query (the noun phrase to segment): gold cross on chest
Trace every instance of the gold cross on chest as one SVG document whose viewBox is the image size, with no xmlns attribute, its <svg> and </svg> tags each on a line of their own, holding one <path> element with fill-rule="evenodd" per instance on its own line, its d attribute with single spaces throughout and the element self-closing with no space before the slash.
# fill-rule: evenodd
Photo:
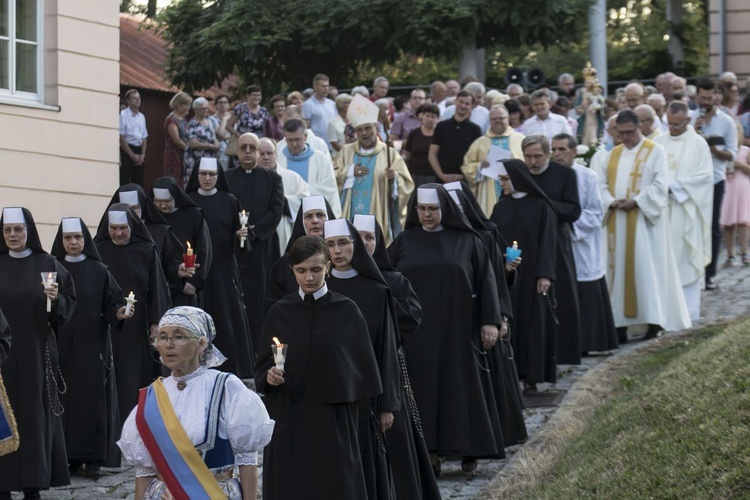
<svg viewBox="0 0 750 500">
<path fill-rule="evenodd" d="M 629 188 L 629 193 L 636 193 L 638 189 L 639 180 L 643 175 L 639 167 L 630 174 L 631 179 L 632 178 L 630 187 Z"/>
</svg>

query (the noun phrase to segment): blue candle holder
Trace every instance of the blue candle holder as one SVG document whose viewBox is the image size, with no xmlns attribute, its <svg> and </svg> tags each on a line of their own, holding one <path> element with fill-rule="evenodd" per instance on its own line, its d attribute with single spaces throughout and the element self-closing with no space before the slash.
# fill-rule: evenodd
<svg viewBox="0 0 750 500">
<path fill-rule="evenodd" d="M 512 262 L 521 256 L 522 250 L 517 248 L 507 247 L 506 248 L 506 262 Z"/>
</svg>

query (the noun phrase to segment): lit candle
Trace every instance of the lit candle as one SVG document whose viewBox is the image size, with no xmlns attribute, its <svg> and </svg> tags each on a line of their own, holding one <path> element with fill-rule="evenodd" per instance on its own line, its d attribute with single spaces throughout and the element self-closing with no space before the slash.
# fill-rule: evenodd
<svg viewBox="0 0 750 500">
<path fill-rule="evenodd" d="M 518 246 L 517 241 L 513 241 L 513 243 L 512 248 L 514 249 L 518 249 Z"/>
<path fill-rule="evenodd" d="M 282 370 L 284 370 L 285 359 L 288 345 L 281 343 L 277 337 L 272 338 L 274 344 L 271 346 L 276 368 Z"/>
<path fill-rule="evenodd" d="M 132 305 L 138 301 L 135 298 L 134 293 L 132 290 L 126 298 L 127 305 L 126 306 L 125 315 L 130 317 L 132 309 Z"/>
<path fill-rule="evenodd" d="M 183 254 L 183 262 L 186 268 L 194 268 L 195 266 L 196 255 L 194 253 L 189 241 L 186 242 L 188 248 L 186 254 Z"/>
<path fill-rule="evenodd" d="M 193 250 L 188 240 L 186 243 L 188 248 L 187 250 L 187 254 L 188 256 L 192 256 L 193 254 Z"/>
<path fill-rule="evenodd" d="M 243 228 L 245 228 L 247 224 L 248 220 L 248 215 L 247 215 L 245 210 L 242 210 L 242 211 L 239 215 L 241 226 Z M 241 248 L 244 248 L 244 244 L 246 239 L 243 235 L 243 237 L 241 237 Z"/>
<path fill-rule="evenodd" d="M 522 251 L 518 247 L 517 241 L 513 241 L 512 247 L 506 247 L 506 260 L 508 263 L 513 262 L 521 256 Z"/>
</svg>

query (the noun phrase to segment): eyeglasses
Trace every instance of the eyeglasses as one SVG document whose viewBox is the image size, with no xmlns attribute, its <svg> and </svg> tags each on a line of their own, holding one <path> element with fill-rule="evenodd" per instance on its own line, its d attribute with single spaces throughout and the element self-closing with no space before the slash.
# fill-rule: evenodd
<svg viewBox="0 0 750 500">
<path fill-rule="evenodd" d="M 335 241 L 327 241 L 326 244 L 329 249 L 340 248 L 346 247 L 347 246 L 353 244 L 353 240 L 351 238 L 349 239 L 343 239 Z"/>
<path fill-rule="evenodd" d="M 189 340 L 194 340 L 198 338 L 194 336 L 177 333 L 172 336 L 169 336 L 165 334 L 159 334 L 156 338 L 156 345 L 167 345 L 170 339 L 175 346 L 182 346 L 186 344 Z"/>
<path fill-rule="evenodd" d="M 624 136 L 632 135 L 636 133 L 638 130 L 636 127 L 635 129 L 621 130 L 615 129 L 619 135 Z"/>
<path fill-rule="evenodd" d="M 25 226 L 15 226 L 13 227 L 4 227 L 3 229 L 3 233 L 6 234 L 11 234 L 13 233 L 20 234 L 26 231 L 26 230 Z"/>
<path fill-rule="evenodd" d="M 256 152 L 260 149 L 259 148 L 258 146 L 243 144 L 245 145 L 240 145 L 238 148 L 239 150 L 244 151 Z"/>
</svg>

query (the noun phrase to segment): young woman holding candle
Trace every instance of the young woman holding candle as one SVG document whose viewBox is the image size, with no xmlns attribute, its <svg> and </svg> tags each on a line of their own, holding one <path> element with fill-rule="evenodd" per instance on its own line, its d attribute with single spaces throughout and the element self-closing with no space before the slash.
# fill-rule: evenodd
<svg viewBox="0 0 750 500">
<path fill-rule="evenodd" d="M 97 475 L 101 466 L 120 467 L 120 453 L 115 443 L 119 435 L 121 424 L 118 405 L 110 331 L 119 327 L 121 321 L 129 319 L 134 313 L 133 308 L 127 315 L 123 292 L 101 259 L 87 227 L 79 217 L 62 218 L 51 252 L 68 271 L 77 285 L 78 304 L 69 322 L 58 329 L 58 345 L 61 370 L 68 389 L 60 398 L 65 411 L 62 415 L 70 475 Z"/>
<path fill-rule="evenodd" d="M 263 494 L 266 499 L 281 500 L 306 498 L 359 499 L 368 498 L 357 439 L 358 401 L 369 401 L 382 392 L 378 366 L 368 333 L 367 324 L 358 307 L 350 299 L 328 290 L 325 277 L 331 266 L 327 248 L 319 236 L 302 236 L 294 242 L 289 253 L 289 260 L 298 284 L 298 291 L 282 298 L 268 311 L 260 341 L 255 377 L 256 385 L 276 425 L 273 439 L 265 449 L 263 475 Z M 271 347 L 273 336 L 288 346 L 284 371 L 275 367 Z"/>
<path fill-rule="evenodd" d="M 39 490 L 70 484 L 61 415 L 60 395 L 65 391 L 65 383 L 60 375 L 55 329 L 65 324 L 70 318 L 76 306 L 76 294 L 71 276 L 59 262 L 42 249 L 37 230 L 31 213 L 26 208 L 4 208 L 0 220 L 3 230 L 3 238 L 0 242 L 0 309 L 5 312 L 12 337 L 10 354 L 0 368 L 10 404 L 13 409 L 21 438 L 19 451 L 0 457 L 0 500 L 10 500 L 12 491 L 23 491 L 26 499 L 40 499 Z M 52 286 L 43 287 L 40 273 L 56 273 L 56 281 Z M 47 298 L 51 299 L 51 311 L 47 312 Z"/>
</svg>

